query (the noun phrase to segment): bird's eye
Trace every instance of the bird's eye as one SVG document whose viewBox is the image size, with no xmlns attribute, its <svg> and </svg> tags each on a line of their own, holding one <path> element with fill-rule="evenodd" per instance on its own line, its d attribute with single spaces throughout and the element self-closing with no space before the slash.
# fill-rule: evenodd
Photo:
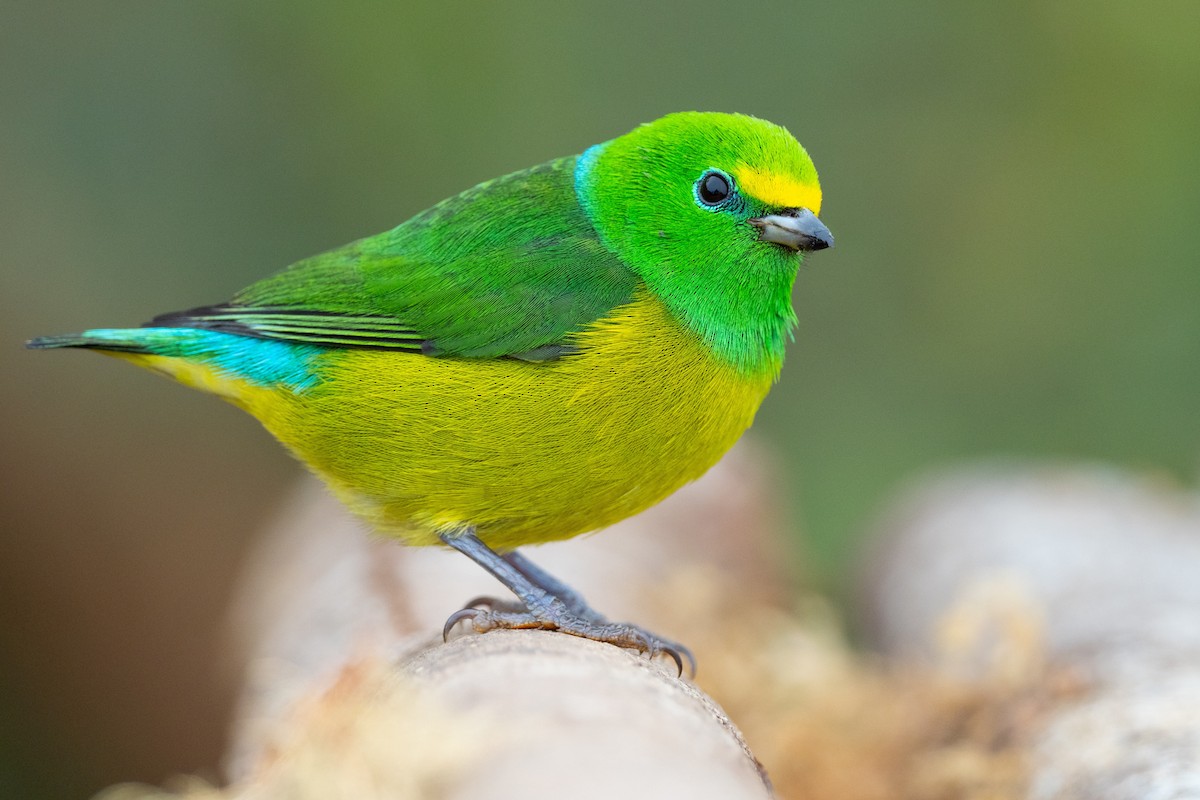
<svg viewBox="0 0 1200 800">
<path fill-rule="evenodd" d="M 696 196 L 700 203 L 709 207 L 715 207 L 721 205 L 732 193 L 731 179 L 727 175 L 715 170 L 710 170 L 701 176 L 695 186 Z"/>
</svg>

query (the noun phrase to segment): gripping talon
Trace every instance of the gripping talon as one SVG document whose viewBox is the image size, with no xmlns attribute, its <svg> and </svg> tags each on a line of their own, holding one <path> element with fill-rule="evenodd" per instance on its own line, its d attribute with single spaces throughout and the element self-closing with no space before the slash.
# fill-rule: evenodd
<svg viewBox="0 0 1200 800">
<path fill-rule="evenodd" d="M 683 677 L 684 669 L 683 661 L 687 661 L 687 671 L 689 679 L 695 679 L 697 668 L 696 660 L 690 649 L 682 645 L 674 644 L 664 649 L 673 659 L 676 663 L 679 669 L 678 677 Z"/>
<path fill-rule="evenodd" d="M 696 661 L 689 649 L 681 645 L 673 643 L 669 644 L 661 643 L 644 651 L 647 657 L 651 659 L 663 654 L 668 657 L 677 665 L 677 677 L 682 678 L 684 674 L 686 660 L 688 679 L 694 679 L 696 672 Z"/>
<path fill-rule="evenodd" d="M 470 605 L 453 613 L 446 621 L 443 628 L 443 641 L 448 643 L 448 637 L 450 632 L 457 623 L 465 619 L 473 619 L 480 613 L 480 609 L 472 607 Z"/>
<path fill-rule="evenodd" d="M 677 677 L 682 677 L 683 671 L 683 661 L 679 652 L 669 646 L 660 651 L 668 656 L 676 663 L 677 669 Z"/>
<path fill-rule="evenodd" d="M 671 661 L 676 662 L 676 678 L 683 678 L 683 655 L 677 650 L 673 648 L 665 648 L 661 650 L 671 657 Z M 688 674 L 689 678 L 693 678 L 696 674 L 696 669 L 692 665 L 691 655 L 689 653 L 688 660 L 688 666 L 692 668 Z"/>
</svg>

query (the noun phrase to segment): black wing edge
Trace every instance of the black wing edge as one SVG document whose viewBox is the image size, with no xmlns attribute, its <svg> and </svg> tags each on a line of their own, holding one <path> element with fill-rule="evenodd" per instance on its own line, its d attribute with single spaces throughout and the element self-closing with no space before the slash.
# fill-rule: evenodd
<svg viewBox="0 0 1200 800">
<path fill-rule="evenodd" d="M 181 327 L 216 331 L 249 337 L 342 348 L 366 348 L 430 354 L 434 350 L 433 343 L 415 333 L 393 318 L 364 315 L 351 315 L 320 310 L 285 307 L 247 307 L 225 304 L 219 304 L 160 314 L 141 327 Z"/>
</svg>

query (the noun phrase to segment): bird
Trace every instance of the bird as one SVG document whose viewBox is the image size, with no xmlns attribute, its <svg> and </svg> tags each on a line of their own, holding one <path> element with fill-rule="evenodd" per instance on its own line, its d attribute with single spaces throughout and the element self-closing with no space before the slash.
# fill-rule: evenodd
<svg viewBox="0 0 1200 800">
<path fill-rule="evenodd" d="M 815 166 L 803 147 L 785 128 L 747 114 L 674 112 L 582 152 L 487 181 L 443 201 L 391 229 L 301 261 L 251 285 L 223 303 L 159 315 L 140 327 L 95 329 L 27 341 L 31 349 L 86 348 L 119 358 L 223 398 L 251 414 L 375 532 L 413 546 L 442 545 L 466 555 L 510 590 L 516 599 L 476 598 L 448 618 L 443 636 L 464 619 L 477 634 L 502 628 L 553 630 L 669 658 L 695 672 L 695 659 L 685 646 L 629 623 L 611 623 L 565 584 L 538 567 L 517 548 L 595 531 L 641 511 L 703 474 L 743 435 L 779 373 L 797 321 L 790 296 L 804 255 L 833 246 L 833 236 L 819 218 L 822 194 Z"/>
</svg>

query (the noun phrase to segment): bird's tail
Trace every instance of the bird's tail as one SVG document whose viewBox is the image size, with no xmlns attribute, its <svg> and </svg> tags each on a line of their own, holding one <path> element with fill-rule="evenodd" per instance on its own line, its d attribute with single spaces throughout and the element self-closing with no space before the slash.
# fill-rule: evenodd
<svg viewBox="0 0 1200 800">
<path fill-rule="evenodd" d="M 37 337 L 26 342 L 26 348 L 33 349 L 81 348 L 102 350 L 116 353 L 155 354 L 152 344 L 145 336 L 145 329 L 107 329 L 89 331 L 79 334 Z"/>
<path fill-rule="evenodd" d="M 40 337 L 27 341 L 26 346 L 31 349 L 81 348 L 100 352 L 168 376 L 193 387 L 236 400 L 240 395 L 241 384 L 225 371 L 213 365 L 214 343 L 207 340 L 218 335 L 205 331 L 176 328 L 131 328 L 127 329 L 95 329 L 76 334 Z"/>
<path fill-rule="evenodd" d="M 245 406 L 262 392 L 281 388 L 297 393 L 314 385 L 321 379 L 316 364 L 322 349 L 317 347 L 249 337 L 224 332 L 182 327 L 145 327 L 128 329 L 94 329 L 71 335 L 40 337 L 27 341 L 26 347 L 33 349 L 81 348 L 99 351 L 166 375 L 195 388 L 219 395 Z"/>
</svg>

